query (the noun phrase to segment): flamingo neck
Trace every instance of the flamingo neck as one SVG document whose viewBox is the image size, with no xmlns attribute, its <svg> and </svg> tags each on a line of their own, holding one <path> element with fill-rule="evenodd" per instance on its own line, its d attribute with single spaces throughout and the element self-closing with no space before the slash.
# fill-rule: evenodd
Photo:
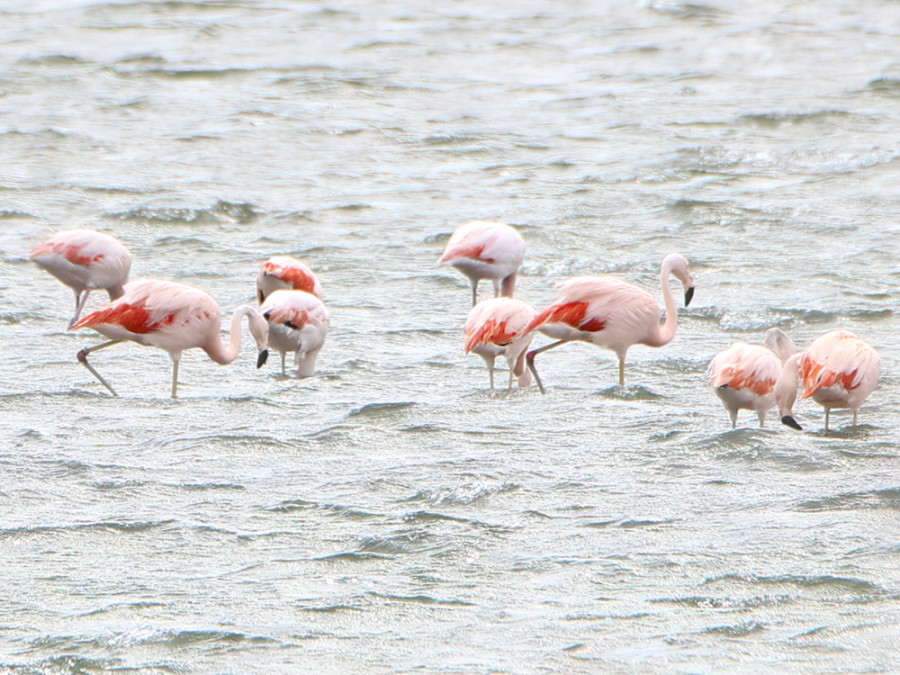
<svg viewBox="0 0 900 675">
<path fill-rule="evenodd" d="M 660 284 L 666 312 L 666 317 L 664 322 L 659 324 L 655 336 L 647 343 L 651 346 L 664 346 L 672 340 L 676 332 L 677 326 L 678 315 L 676 302 L 672 295 L 669 282 L 669 277 L 670 271 L 668 267 L 664 267 L 660 276 Z"/>
<path fill-rule="evenodd" d="M 214 338 L 208 346 L 203 348 L 211 359 L 217 363 L 223 365 L 229 364 L 235 360 L 240 352 L 241 340 L 241 326 L 242 318 L 249 314 L 249 307 L 243 306 L 237 309 L 231 318 L 230 335 L 227 344 L 222 340 L 221 334 L 217 331 Z"/>
</svg>

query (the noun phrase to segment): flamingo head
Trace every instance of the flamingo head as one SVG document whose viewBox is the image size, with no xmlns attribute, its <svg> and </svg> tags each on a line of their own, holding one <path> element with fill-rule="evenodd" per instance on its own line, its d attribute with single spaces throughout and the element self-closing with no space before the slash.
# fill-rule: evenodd
<svg viewBox="0 0 900 675">
<path fill-rule="evenodd" d="M 268 334 L 269 330 L 268 323 L 259 312 L 255 310 L 248 313 L 248 324 L 250 333 L 257 345 L 259 351 L 258 353 L 257 368 L 261 368 L 266 363 L 268 356 Z"/>
<path fill-rule="evenodd" d="M 778 356 L 782 363 L 786 362 L 788 358 L 794 354 L 796 350 L 795 346 L 791 338 L 785 333 L 777 328 L 770 328 L 766 333 L 764 339 L 765 346 Z"/>
<path fill-rule="evenodd" d="M 694 282 L 691 276 L 687 259 L 679 253 L 671 253 L 664 260 L 662 266 L 664 276 L 671 274 L 677 278 L 682 284 L 685 290 L 684 295 L 684 301 L 685 307 L 689 305 L 693 297 L 695 288 Z"/>
<path fill-rule="evenodd" d="M 775 383 L 774 392 L 779 414 L 783 424 L 798 430 L 803 430 L 792 415 L 792 408 L 797 396 L 799 384 L 799 361 L 801 354 L 793 354 L 784 364 L 781 373 Z"/>
</svg>

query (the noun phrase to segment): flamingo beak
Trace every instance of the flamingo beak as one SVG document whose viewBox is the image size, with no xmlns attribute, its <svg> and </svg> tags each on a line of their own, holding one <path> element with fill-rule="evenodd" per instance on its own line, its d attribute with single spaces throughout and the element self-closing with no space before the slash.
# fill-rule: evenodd
<svg viewBox="0 0 900 675">
<path fill-rule="evenodd" d="M 791 415 L 786 415 L 781 418 L 782 423 L 794 429 L 798 430 L 802 430 L 802 428 Z"/>
<path fill-rule="evenodd" d="M 694 285 L 685 290 L 684 301 L 684 305 L 687 307 L 690 303 L 693 297 L 694 293 Z"/>
<path fill-rule="evenodd" d="M 259 352 L 257 364 L 257 368 L 261 368 L 266 362 L 269 354 L 269 349 L 264 349 Z"/>
</svg>

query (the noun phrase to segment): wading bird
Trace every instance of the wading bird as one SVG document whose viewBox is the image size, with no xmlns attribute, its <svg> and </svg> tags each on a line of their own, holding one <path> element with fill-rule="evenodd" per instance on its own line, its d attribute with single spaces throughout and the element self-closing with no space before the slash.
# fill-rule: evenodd
<svg viewBox="0 0 900 675">
<path fill-rule="evenodd" d="M 720 399 L 728 412 L 732 423 L 732 428 L 736 427 L 737 414 L 740 409 L 752 410 L 757 413 L 760 427 L 764 427 L 765 414 L 775 403 L 774 387 L 782 369 L 783 364 L 795 351 L 793 342 L 788 335 L 775 327 L 766 331 L 764 346 L 737 342 L 717 354 L 710 363 L 706 373 L 709 385 Z"/>
<path fill-rule="evenodd" d="M 804 387 L 803 398 L 811 398 L 825 408 L 825 430 L 828 430 L 830 410 L 834 408 L 849 408 L 853 414 L 853 425 L 857 424 L 859 410 L 864 402 L 876 387 L 880 374 L 880 358 L 875 349 L 849 331 L 837 330 L 828 332 L 816 338 L 807 349 L 796 354 L 786 361 L 775 386 L 775 394 L 779 412 L 783 423 L 798 430 L 802 428 L 794 419 L 792 411 L 800 382 Z"/>
<path fill-rule="evenodd" d="M 242 317 L 247 316 L 251 334 L 259 349 L 257 368 L 264 364 L 268 355 L 267 344 L 268 324 L 255 308 L 243 305 L 235 311 L 231 323 L 230 338 L 227 344 L 223 342 L 221 332 L 221 315 L 218 303 L 204 291 L 177 282 L 153 280 L 140 280 L 125 284 L 124 295 L 103 308 L 85 316 L 75 323 L 71 329 L 91 328 L 108 338 L 108 342 L 80 350 L 77 355 L 78 360 L 115 396 L 116 392 L 86 359 L 90 353 L 123 341 L 131 341 L 142 345 L 160 348 L 168 352 L 173 364 L 171 391 L 172 398 L 177 398 L 178 371 L 181 354 L 185 349 L 202 348 L 212 360 L 220 364 L 230 364 L 240 352 Z"/>
<path fill-rule="evenodd" d="M 321 298 L 321 286 L 315 274 L 305 264 L 290 256 L 281 255 L 270 257 L 261 267 L 257 277 L 257 290 L 258 300 L 260 304 L 274 291 L 282 289 L 304 291 Z"/>
<path fill-rule="evenodd" d="M 534 335 L 533 331 L 526 330 L 538 312 L 530 305 L 517 299 L 503 297 L 484 300 L 474 306 L 469 313 L 465 326 L 465 353 L 474 352 L 483 358 L 489 371 L 491 391 L 494 391 L 494 363 L 497 356 L 505 356 L 509 367 L 508 391 L 512 389 L 513 377 L 518 377 L 519 387 L 525 387 L 531 384 L 531 375 L 525 364 L 525 353 Z"/>
<path fill-rule="evenodd" d="M 56 233 L 47 240 L 33 248 L 30 253 L 31 260 L 74 290 L 76 306 L 75 313 L 69 324 L 70 329 L 80 316 L 91 290 L 106 289 L 112 301 L 124 294 L 123 286 L 128 280 L 132 258 L 130 251 L 118 240 L 106 234 L 86 229 L 75 229 Z"/>
<path fill-rule="evenodd" d="M 315 296 L 308 292 L 291 290 L 276 290 L 269 295 L 258 310 L 269 323 L 269 346 L 281 353 L 282 375 L 285 375 L 285 356 L 287 352 L 295 352 L 294 364 L 298 367 L 297 377 L 307 377 L 313 375 L 317 356 L 324 343 L 329 327 L 329 312 L 323 303 Z"/>
<path fill-rule="evenodd" d="M 496 297 L 502 295 L 508 297 L 513 297 L 517 271 L 524 259 L 526 248 L 525 242 L 516 230 L 508 225 L 494 221 L 474 220 L 460 225 L 450 238 L 440 259 L 438 264 L 448 264 L 458 270 L 469 279 L 472 287 L 472 305 L 477 304 L 477 286 L 480 279 L 490 279 L 493 283 Z"/>
<path fill-rule="evenodd" d="M 657 347 L 664 346 L 672 340 L 677 328 L 677 308 L 669 287 L 669 275 L 675 276 L 685 287 L 684 303 L 686 307 L 693 297 L 694 283 L 689 272 L 688 261 L 678 253 L 667 255 L 661 264 L 660 281 L 666 312 L 666 320 L 660 324 L 660 309 L 657 301 L 651 294 L 636 285 L 611 277 L 587 276 L 572 278 L 562 283 L 556 302 L 539 314 L 531 323 L 527 330 L 538 330 L 558 341 L 528 352 L 525 359 L 542 393 L 545 391 L 534 365 L 535 355 L 574 340 L 586 342 L 613 350 L 619 358 L 619 385 L 624 386 L 624 371 L 626 352 L 634 343 Z"/>
</svg>

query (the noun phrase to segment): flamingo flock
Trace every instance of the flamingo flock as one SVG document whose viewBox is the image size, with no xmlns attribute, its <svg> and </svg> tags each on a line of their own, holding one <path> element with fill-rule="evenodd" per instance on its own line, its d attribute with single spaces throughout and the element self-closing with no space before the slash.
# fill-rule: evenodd
<svg viewBox="0 0 900 675">
<path fill-rule="evenodd" d="M 200 348 L 217 364 L 230 364 L 240 355 L 243 319 L 258 349 L 257 368 L 264 366 L 270 348 L 280 352 L 282 376 L 287 376 L 286 355 L 292 353 L 297 378 L 311 377 L 329 331 L 330 313 L 322 299 L 322 287 L 315 273 L 306 264 L 287 255 L 274 255 L 261 264 L 256 280 L 258 306 L 240 305 L 232 314 L 228 343 L 222 340 L 220 307 L 214 298 L 203 290 L 177 282 L 151 279 L 129 281 L 132 256 L 128 249 L 112 236 L 84 228 L 59 232 L 31 250 L 31 260 L 74 290 L 76 306 L 68 330 L 91 328 L 108 340 L 80 350 L 76 357 L 114 397 L 117 392 L 87 359 L 92 352 L 126 341 L 166 350 L 172 362 L 171 398 L 177 398 L 179 365 L 184 350 Z M 449 239 L 437 263 L 455 268 L 470 281 L 473 302 L 463 328 L 465 353 L 478 354 L 486 363 L 492 392 L 496 357 L 505 358 L 509 374 L 507 389 L 528 387 L 534 381 L 543 395 L 547 392 L 534 364 L 537 355 L 570 342 L 587 342 L 613 351 L 618 359 L 618 386 L 624 386 L 626 353 L 636 344 L 662 348 L 675 338 L 679 308 L 670 286 L 670 276 L 681 283 L 685 308 L 692 302 L 695 286 L 686 257 L 674 252 L 662 259 L 659 281 L 665 317 L 655 296 L 637 285 L 609 276 L 579 276 L 560 282 L 556 299 L 541 311 L 514 296 L 517 276 L 526 254 L 526 243 L 514 227 L 494 221 L 474 220 L 462 224 Z M 737 342 L 715 355 L 706 371 L 708 385 L 723 404 L 735 429 L 739 409 L 754 411 L 762 428 L 767 412 L 776 405 L 782 424 L 801 430 L 792 412 L 800 389 L 824 408 L 827 432 L 831 409 L 850 409 L 856 426 L 860 408 L 878 384 L 881 358 L 870 345 L 847 330 L 831 331 L 815 339 L 808 348 L 798 351 L 790 337 L 775 327 L 766 333 L 763 346 Z M 81 317 L 90 292 L 106 289 L 111 303 Z M 495 297 L 478 301 L 478 282 L 484 278 L 492 281 Z M 554 341 L 529 350 L 537 332 Z"/>
</svg>

